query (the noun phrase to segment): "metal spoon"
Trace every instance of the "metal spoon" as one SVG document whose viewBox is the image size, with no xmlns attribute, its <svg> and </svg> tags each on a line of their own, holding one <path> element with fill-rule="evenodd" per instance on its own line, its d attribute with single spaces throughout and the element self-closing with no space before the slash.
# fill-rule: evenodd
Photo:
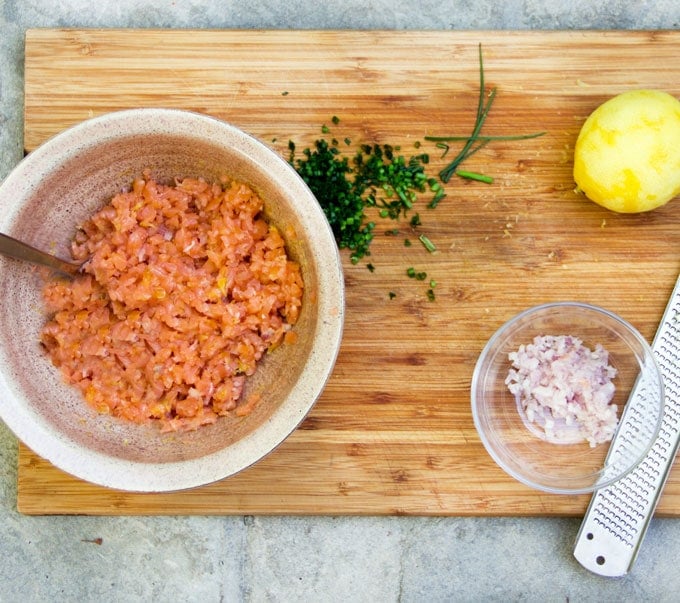
<svg viewBox="0 0 680 603">
<path fill-rule="evenodd" d="M 55 270 L 67 276 L 72 277 L 81 272 L 81 265 L 65 261 L 57 257 L 37 249 L 23 242 L 4 234 L 0 233 L 0 253 L 18 260 L 26 261 L 38 265 L 46 266 Z"/>
</svg>

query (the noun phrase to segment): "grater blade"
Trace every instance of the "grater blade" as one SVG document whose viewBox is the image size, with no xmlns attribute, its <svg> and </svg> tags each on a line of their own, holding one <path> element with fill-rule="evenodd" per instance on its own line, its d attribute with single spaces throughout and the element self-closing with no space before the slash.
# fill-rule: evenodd
<svg viewBox="0 0 680 603">
<path fill-rule="evenodd" d="M 679 276 L 655 337 L 652 348 L 663 378 L 666 399 L 659 436 L 642 462 L 625 477 L 611 485 L 597 490 L 592 498 L 577 536 L 574 552 L 576 559 L 587 569 L 602 576 L 617 577 L 627 574 L 632 567 L 676 455 L 680 438 L 680 280 Z M 612 442 L 611 451 L 625 444 L 625 435 L 619 433 Z M 644 395 L 644 384 L 638 383 L 630 396 Z"/>
</svg>

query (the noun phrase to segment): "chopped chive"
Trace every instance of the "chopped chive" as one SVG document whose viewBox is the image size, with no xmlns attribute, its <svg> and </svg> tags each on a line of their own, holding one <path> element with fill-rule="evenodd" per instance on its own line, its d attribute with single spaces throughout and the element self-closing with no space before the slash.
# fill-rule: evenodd
<svg viewBox="0 0 680 603">
<path fill-rule="evenodd" d="M 455 172 L 457 176 L 463 178 L 483 182 L 488 184 L 492 184 L 494 180 L 493 177 L 478 173 L 474 172 L 459 170 Z"/>
<path fill-rule="evenodd" d="M 355 265 L 364 257 L 370 255 L 369 248 L 375 234 L 375 223 L 367 221 L 366 208 L 373 207 L 377 218 L 409 221 L 413 228 L 420 225 L 420 216 L 409 211 L 414 208 L 420 194 L 433 190 L 436 196 L 437 179 L 428 177 L 424 170 L 430 158 L 426 153 L 419 153 L 408 158 L 398 153 L 400 147 L 387 144 L 365 143 L 357 145 L 357 151 L 350 156 L 344 156 L 340 149 L 343 139 L 330 136 L 317 139 L 313 147 L 304 149 L 296 158 L 294 142 L 289 141 L 289 162 L 308 185 L 317 198 L 330 224 L 339 247 L 350 249 L 350 261 Z M 320 126 L 324 134 L 331 132 L 333 125 L 341 121 L 334 115 L 330 128 L 327 124 Z M 385 234 L 399 235 L 399 228 L 389 229 Z M 348 146 L 352 143 L 348 137 L 343 140 Z M 404 241 L 404 246 L 411 246 L 410 242 Z"/>
<path fill-rule="evenodd" d="M 408 239 L 404 239 L 404 246 L 407 247 L 411 247 L 412 245 L 411 241 Z"/>
<path fill-rule="evenodd" d="M 433 290 L 432 289 L 428 289 L 426 293 L 428 298 L 428 300 L 432 302 L 435 301 L 435 294 Z"/>
<path fill-rule="evenodd" d="M 431 289 L 434 289 L 436 287 L 437 283 L 434 279 L 431 279 L 429 285 Z"/>
<path fill-rule="evenodd" d="M 368 270 L 372 273 L 375 271 L 375 267 L 372 263 L 368 263 L 366 266 Z"/>
<path fill-rule="evenodd" d="M 443 141 L 438 141 L 435 146 L 438 148 L 443 149 L 443 154 L 442 152 L 441 158 L 444 158 L 448 152 L 450 148 L 450 146 Z M 426 137 L 426 140 L 432 140 L 428 137 Z"/>
<path fill-rule="evenodd" d="M 432 242 L 426 235 L 422 234 L 419 237 L 419 239 L 428 252 L 432 253 L 436 251 L 436 246 Z"/>
<path fill-rule="evenodd" d="M 407 209 L 411 209 L 412 207 L 412 203 L 411 199 L 409 199 L 404 191 L 400 189 L 399 188 L 396 192 L 404 205 Z"/>
<path fill-rule="evenodd" d="M 389 299 L 394 299 L 396 297 L 396 293 L 395 293 L 391 291 L 388 293 Z"/>
<path fill-rule="evenodd" d="M 420 272 L 417 272 L 415 275 L 416 280 L 423 281 L 427 278 L 427 273 L 424 271 Z"/>
<path fill-rule="evenodd" d="M 336 125 L 340 122 L 340 120 L 337 116 L 333 116 L 332 119 L 332 123 Z"/>
<path fill-rule="evenodd" d="M 416 272 L 414 268 L 413 267 L 409 267 L 406 271 L 407 276 L 410 278 L 415 278 L 416 276 Z"/>
<path fill-rule="evenodd" d="M 440 201 L 446 197 L 446 195 L 443 190 L 439 190 L 435 195 L 427 206 L 428 208 L 432 209 L 436 208 Z"/>
</svg>

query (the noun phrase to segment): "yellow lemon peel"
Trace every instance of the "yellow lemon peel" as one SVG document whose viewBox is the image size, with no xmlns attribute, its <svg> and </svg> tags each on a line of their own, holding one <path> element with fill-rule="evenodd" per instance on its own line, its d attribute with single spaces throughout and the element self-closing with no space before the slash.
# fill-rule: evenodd
<svg viewBox="0 0 680 603">
<path fill-rule="evenodd" d="M 665 204 L 680 193 L 680 101 L 669 94 L 655 90 L 632 90 L 615 96 L 598 107 L 583 124 L 575 146 L 573 173 L 577 192 L 582 192 L 591 200 L 613 211 L 623 213 L 638 213 L 652 210 Z"/>
</svg>

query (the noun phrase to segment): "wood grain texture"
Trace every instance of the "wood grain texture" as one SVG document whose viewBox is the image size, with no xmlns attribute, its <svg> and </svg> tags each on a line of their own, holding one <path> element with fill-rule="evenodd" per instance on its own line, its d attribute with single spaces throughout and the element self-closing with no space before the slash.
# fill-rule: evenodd
<svg viewBox="0 0 680 603">
<path fill-rule="evenodd" d="M 492 332 L 518 311 L 543 302 L 570 299 L 601 305 L 625 317 L 651 341 L 680 269 L 680 200 L 645 216 L 615 215 L 576 195 L 571 174 L 573 146 L 583 120 L 602 100 L 629 88 L 654 87 L 680 96 L 680 32 L 439 32 L 30 30 L 26 37 L 25 146 L 29 152 L 50 136 L 89 117 L 113 110 L 146 106 L 176 107 L 207 113 L 230 122 L 255 135 L 285 155 L 289 139 L 302 148 L 312 143 L 326 123 L 339 140 L 397 144 L 407 157 L 424 151 L 430 153 L 432 176 L 444 165 L 440 149 L 422 140 L 425 135 L 467 134 L 472 127 L 478 94 L 478 43 L 483 44 L 487 83 L 499 91 L 485 130 L 486 134 L 548 132 L 535 140 L 493 143 L 469 160 L 466 168 L 494 175 L 493 186 L 457 180 L 447 185 L 447 197 L 435 211 L 419 205 L 423 232 L 438 246 L 438 253 L 427 254 L 403 222 L 398 237 L 383 235 L 396 224 L 379 222 L 371 259 L 375 272 L 344 259 L 347 288 L 347 319 L 343 343 L 335 371 L 321 399 L 299 429 L 274 453 L 235 477 L 193 491 L 148 495 L 104 490 L 69 477 L 21 446 L 19 458 L 18 509 L 25 513 L 144 514 L 410 514 L 433 515 L 581 515 L 589 498 L 548 495 L 527 488 L 505 475 L 486 454 L 473 428 L 468 391 L 476 358 Z M 673 471 L 656 513 L 680 516 L 680 473 Z M 436 302 L 426 301 L 426 286 L 405 277 L 410 265 L 436 279 Z M 412 248 L 403 245 L 405 235 L 417 241 Z"/>
</svg>

